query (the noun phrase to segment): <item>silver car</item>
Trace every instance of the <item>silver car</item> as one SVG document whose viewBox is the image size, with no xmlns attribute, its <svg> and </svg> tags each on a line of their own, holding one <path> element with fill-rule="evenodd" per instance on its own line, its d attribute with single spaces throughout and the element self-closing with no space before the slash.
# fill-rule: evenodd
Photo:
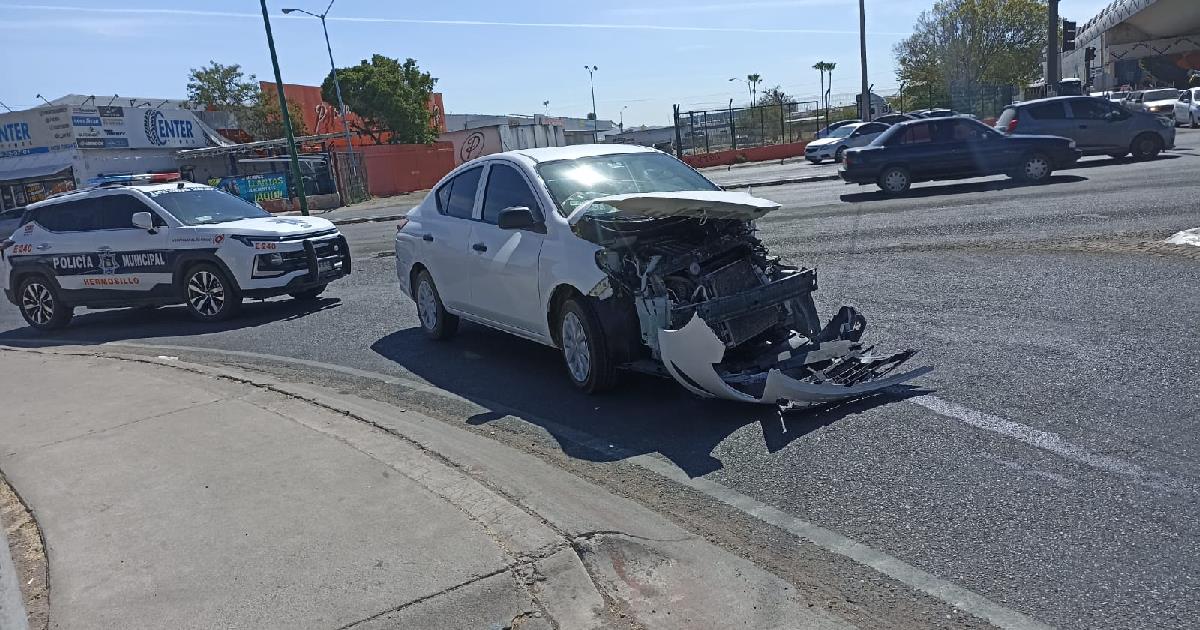
<svg viewBox="0 0 1200 630">
<path fill-rule="evenodd" d="M 836 162 L 841 162 L 847 148 L 865 146 L 878 136 L 889 128 L 888 124 L 877 122 L 859 122 L 842 126 L 832 131 L 829 136 L 810 142 L 805 149 L 805 158 L 815 165 L 827 159 L 832 159 Z"/>
<path fill-rule="evenodd" d="M 1110 155 L 1116 159 L 1132 153 L 1137 159 L 1149 159 L 1157 156 L 1163 149 L 1175 148 L 1175 128 L 1170 119 L 1144 112 L 1130 111 L 1099 97 L 1075 96 L 1042 99 L 1013 104 L 1006 108 L 996 122 L 995 128 L 1002 133 L 1028 135 L 1053 135 L 1072 139 L 1086 155 Z"/>
</svg>

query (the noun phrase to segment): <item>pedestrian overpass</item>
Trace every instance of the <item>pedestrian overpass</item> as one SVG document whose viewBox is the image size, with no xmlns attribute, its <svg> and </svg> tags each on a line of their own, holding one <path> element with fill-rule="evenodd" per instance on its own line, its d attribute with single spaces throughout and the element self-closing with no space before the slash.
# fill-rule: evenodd
<svg viewBox="0 0 1200 630">
<path fill-rule="evenodd" d="M 1085 78 L 1090 71 L 1095 90 L 1112 90 L 1128 83 L 1136 88 L 1158 86 L 1185 87 L 1190 71 L 1200 72 L 1200 0 L 1114 0 L 1111 4 L 1081 26 L 1077 36 L 1077 49 L 1063 54 L 1062 76 Z M 1089 47 L 1095 53 L 1094 61 L 1088 63 L 1085 58 Z"/>
</svg>

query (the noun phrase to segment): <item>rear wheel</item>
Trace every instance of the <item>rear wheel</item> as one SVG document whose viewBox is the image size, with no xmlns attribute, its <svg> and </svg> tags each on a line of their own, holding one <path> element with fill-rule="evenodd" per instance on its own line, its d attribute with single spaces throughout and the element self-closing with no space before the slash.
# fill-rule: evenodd
<svg viewBox="0 0 1200 630">
<path fill-rule="evenodd" d="M 455 335 L 458 329 L 459 321 L 458 317 L 446 311 L 435 286 L 431 276 L 427 270 L 422 270 L 417 277 L 414 294 L 419 318 L 423 330 L 429 338 L 440 341 L 449 339 Z"/>
<path fill-rule="evenodd" d="M 885 193 L 891 195 L 901 194 L 907 191 L 911 185 L 911 178 L 908 169 L 900 166 L 891 166 L 884 169 L 880 174 L 877 181 L 879 188 Z"/>
<path fill-rule="evenodd" d="M 598 393 L 612 388 L 616 381 L 616 368 L 609 353 L 604 332 L 598 319 L 590 307 L 578 298 L 572 297 L 566 301 L 560 311 L 558 322 L 559 343 L 570 380 L 575 387 L 589 394 Z"/>
<path fill-rule="evenodd" d="M 327 285 L 321 285 L 317 287 L 303 291 L 289 294 L 289 296 L 297 300 L 306 301 L 316 300 L 323 292 L 326 289 Z"/>
<path fill-rule="evenodd" d="M 1135 138 L 1131 148 L 1135 159 L 1142 160 L 1148 160 L 1157 157 L 1163 148 L 1163 142 L 1157 134 L 1149 133 L 1143 133 Z"/>
<path fill-rule="evenodd" d="M 67 325 L 73 316 L 73 307 L 65 303 L 60 299 L 58 290 L 53 283 L 41 275 L 26 278 L 21 283 L 18 290 L 20 310 L 25 321 L 33 328 L 41 331 L 58 329 Z"/>
<path fill-rule="evenodd" d="M 1024 159 L 1018 171 L 1018 178 L 1024 181 L 1032 183 L 1042 183 L 1046 181 L 1050 178 L 1053 169 L 1052 164 L 1049 159 L 1044 154 L 1038 153 L 1032 153 Z"/>
<path fill-rule="evenodd" d="M 183 283 L 185 304 L 190 315 L 196 320 L 206 322 L 221 321 L 231 318 L 241 309 L 242 297 L 236 286 L 216 265 L 204 263 L 195 266 L 188 270 Z"/>
</svg>

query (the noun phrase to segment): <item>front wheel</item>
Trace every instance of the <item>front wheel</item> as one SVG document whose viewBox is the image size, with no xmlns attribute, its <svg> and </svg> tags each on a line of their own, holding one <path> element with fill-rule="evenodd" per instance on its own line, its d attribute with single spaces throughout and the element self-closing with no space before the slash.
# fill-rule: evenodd
<svg viewBox="0 0 1200 630">
<path fill-rule="evenodd" d="M 326 289 L 327 285 L 320 285 L 320 286 L 300 292 L 293 293 L 289 293 L 289 296 L 300 301 L 311 301 L 317 299 L 323 292 Z"/>
<path fill-rule="evenodd" d="M 1053 167 L 1049 159 L 1044 154 L 1038 153 L 1032 153 L 1025 158 L 1018 171 L 1018 178 L 1029 183 L 1043 183 L 1049 179 L 1052 173 Z"/>
<path fill-rule="evenodd" d="M 890 166 L 883 170 L 878 177 L 877 183 L 880 189 L 885 193 L 889 195 L 897 195 L 905 192 L 911 187 L 911 178 L 909 172 L 906 168 L 898 166 Z"/>
<path fill-rule="evenodd" d="M 441 300 L 430 274 L 427 270 L 422 270 L 417 277 L 414 294 L 419 318 L 423 330 L 430 339 L 441 341 L 449 339 L 457 333 L 460 318 L 447 312 Z"/>
<path fill-rule="evenodd" d="M 589 394 L 598 393 L 612 388 L 616 381 L 616 369 L 609 354 L 603 329 L 592 309 L 578 298 L 568 298 L 561 310 L 558 321 L 559 343 L 569 378 L 575 387 Z"/>
<path fill-rule="evenodd" d="M 184 279 L 184 294 L 186 308 L 191 316 L 198 321 L 207 322 L 223 321 L 232 317 L 241 309 L 242 297 L 237 288 L 216 265 L 204 263 L 191 267 Z"/>
<path fill-rule="evenodd" d="M 1163 142 L 1157 134 L 1148 133 L 1144 133 L 1135 138 L 1132 145 L 1132 151 L 1135 159 L 1142 160 L 1148 160 L 1157 157 L 1163 148 Z"/>
<path fill-rule="evenodd" d="M 73 307 L 63 302 L 55 285 L 43 276 L 32 276 L 22 281 L 18 290 L 21 314 L 27 323 L 36 330 L 43 331 L 58 329 L 66 326 L 73 316 Z"/>
</svg>

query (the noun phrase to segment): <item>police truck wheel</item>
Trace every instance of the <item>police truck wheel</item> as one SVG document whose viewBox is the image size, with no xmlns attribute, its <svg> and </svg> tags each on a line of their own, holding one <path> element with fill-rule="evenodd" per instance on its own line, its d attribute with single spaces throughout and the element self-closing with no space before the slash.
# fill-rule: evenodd
<svg viewBox="0 0 1200 630">
<path fill-rule="evenodd" d="M 61 301 L 58 291 L 54 284 L 42 276 L 30 276 L 20 283 L 17 294 L 22 315 L 27 323 L 36 330 L 52 330 L 66 327 L 73 315 L 73 307 Z"/>
<path fill-rule="evenodd" d="M 309 301 L 316 300 L 323 292 L 326 289 L 327 285 L 320 285 L 320 286 L 307 290 L 289 294 L 289 296 L 297 300 L 304 301 Z"/>
<path fill-rule="evenodd" d="M 439 341 L 448 340 L 456 334 L 459 324 L 459 318 L 446 311 L 429 272 L 423 269 L 417 276 L 414 294 L 420 323 L 423 330 L 429 338 Z"/>
<path fill-rule="evenodd" d="M 205 322 L 222 321 L 234 316 L 241 307 L 242 298 L 237 288 L 216 265 L 205 263 L 189 268 L 183 282 L 183 288 L 185 304 L 189 312 L 194 319 Z"/>
</svg>

